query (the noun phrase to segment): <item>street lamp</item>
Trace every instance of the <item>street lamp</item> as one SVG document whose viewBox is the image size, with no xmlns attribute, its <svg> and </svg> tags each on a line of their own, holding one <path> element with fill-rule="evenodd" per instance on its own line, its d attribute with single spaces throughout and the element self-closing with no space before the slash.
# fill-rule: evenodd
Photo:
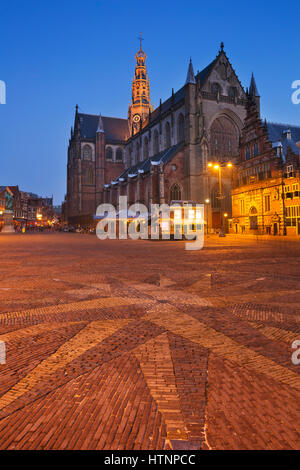
<svg viewBox="0 0 300 470">
<path fill-rule="evenodd" d="M 222 193 L 222 168 L 232 168 L 232 165 L 233 166 L 231 162 L 225 163 L 227 164 L 222 164 L 209 162 L 208 165 L 209 168 L 213 168 L 214 170 L 218 171 L 219 181 L 219 191 L 220 207 L 220 213 L 221 217 L 220 218 L 221 228 L 220 230 L 219 237 L 225 237 L 224 229 L 223 224 L 223 200 L 225 197 Z"/>
<path fill-rule="evenodd" d="M 210 203 L 210 199 L 208 198 L 205 199 L 206 209 L 206 218 L 207 228 L 206 226 L 207 236 L 208 234 L 208 222 L 209 224 L 208 217 L 208 206 Z"/>
</svg>

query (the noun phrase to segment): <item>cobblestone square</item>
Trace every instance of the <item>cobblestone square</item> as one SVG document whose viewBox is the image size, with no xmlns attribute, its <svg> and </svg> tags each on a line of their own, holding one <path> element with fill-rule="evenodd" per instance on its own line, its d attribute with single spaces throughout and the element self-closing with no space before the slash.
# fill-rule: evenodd
<svg viewBox="0 0 300 470">
<path fill-rule="evenodd" d="M 95 236 L 71 233 L 0 235 L 0 341 L 6 344 L 6 364 L 0 364 L 0 449 L 145 449 L 300 449 L 300 366 L 292 363 L 292 343 L 300 338 L 300 242 L 260 240 L 210 237 L 201 251 L 185 251 L 184 242 L 116 240 L 99 241 Z"/>
</svg>

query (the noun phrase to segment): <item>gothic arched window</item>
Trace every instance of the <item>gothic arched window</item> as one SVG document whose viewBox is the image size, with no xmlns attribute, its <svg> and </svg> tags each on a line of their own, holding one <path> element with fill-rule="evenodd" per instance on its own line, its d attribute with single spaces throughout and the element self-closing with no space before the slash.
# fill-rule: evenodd
<svg viewBox="0 0 300 470">
<path fill-rule="evenodd" d="M 116 161 L 122 161 L 123 159 L 123 152 L 122 148 L 118 147 L 116 151 Z"/>
<path fill-rule="evenodd" d="M 180 112 L 180 114 L 177 121 L 177 142 L 183 142 L 185 138 L 184 120 L 184 118 L 182 114 Z"/>
<path fill-rule="evenodd" d="M 154 131 L 153 146 L 153 151 L 154 155 L 158 154 L 159 152 L 159 140 L 158 131 L 156 130 Z"/>
<path fill-rule="evenodd" d="M 169 148 L 171 145 L 171 138 L 170 125 L 168 121 L 165 126 L 165 148 Z"/>
<path fill-rule="evenodd" d="M 177 201 L 181 200 L 181 189 L 179 185 L 180 184 L 175 183 L 171 186 L 170 191 L 170 201 Z"/>
<path fill-rule="evenodd" d="M 235 87 L 230 87 L 228 91 L 228 97 L 232 99 L 234 99 L 237 95 L 237 91 Z"/>
<path fill-rule="evenodd" d="M 83 150 L 83 159 L 88 160 L 92 160 L 92 149 L 90 145 L 84 145 Z"/>
<path fill-rule="evenodd" d="M 144 160 L 148 159 L 149 155 L 149 146 L 148 139 L 149 138 L 145 137 L 144 142 Z"/>
<path fill-rule="evenodd" d="M 211 192 L 211 205 L 212 209 L 217 209 L 221 207 L 220 200 L 219 185 L 215 185 Z"/>
<path fill-rule="evenodd" d="M 250 147 L 248 147 L 250 146 L 246 147 L 246 151 L 245 156 L 246 156 L 246 160 L 250 159 Z"/>
<path fill-rule="evenodd" d="M 213 84 L 212 82 L 211 89 L 211 93 L 215 94 L 219 94 L 217 93 L 221 94 L 221 87 L 218 83 L 214 82 Z"/>
<path fill-rule="evenodd" d="M 210 136 L 209 149 L 210 155 L 214 156 L 218 156 L 220 159 L 225 160 L 233 156 L 238 154 L 239 138 L 239 134 L 238 129 L 234 122 L 226 116 L 218 116 L 213 122 L 210 127 L 209 132 Z"/>
<path fill-rule="evenodd" d="M 109 146 L 107 147 L 106 148 L 106 159 L 108 160 L 112 160 L 113 156 L 113 151 L 111 147 Z"/>
<path fill-rule="evenodd" d="M 139 142 L 136 142 L 136 146 L 135 157 L 136 163 L 139 162 L 140 156 L 140 147 Z"/>
</svg>

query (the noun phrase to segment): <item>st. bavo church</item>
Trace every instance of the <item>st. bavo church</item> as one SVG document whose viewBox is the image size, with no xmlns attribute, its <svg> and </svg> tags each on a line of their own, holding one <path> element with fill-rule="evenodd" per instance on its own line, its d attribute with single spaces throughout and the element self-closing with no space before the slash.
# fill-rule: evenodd
<svg viewBox="0 0 300 470">
<path fill-rule="evenodd" d="M 232 161 L 239 154 L 239 142 L 246 115 L 247 95 L 225 52 L 223 42 L 215 59 L 201 71 L 195 75 L 191 59 L 188 66 L 186 81 L 178 91 L 172 90 L 170 97 L 155 108 L 151 104 L 149 79 L 146 64 L 146 56 L 140 40 L 140 47 L 135 56 L 136 63 L 132 87 L 131 102 L 129 106 L 127 119 L 80 113 L 76 105 L 74 128 L 72 126 L 68 149 L 66 212 L 68 223 L 85 225 L 92 222 L 97 206 L 104 202 L 113 204 L 117 208 L 119 196 L 127 196 L 129 205 L 139 201 L 145 205 L 168 203 L 173 200 L 185 200 L 203 204 L 206 199 L 210 200 L 210 227 L 220 227 L 220 205 L 218 199 L 219 186 L 217 176 L 208 171 L 208 161 Z M 224 198 L 223 209 L 231 214 L 231 174 L 224 174 L 222 193 Z M 259 106 L 259 97 L 254 78 L 252 75 L 249 91 Z"/>
</svg>

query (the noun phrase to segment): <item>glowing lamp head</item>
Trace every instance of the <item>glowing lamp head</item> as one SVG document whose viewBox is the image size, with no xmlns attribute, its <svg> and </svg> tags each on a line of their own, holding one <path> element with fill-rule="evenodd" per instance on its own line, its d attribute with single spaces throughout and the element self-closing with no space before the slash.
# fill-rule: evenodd
<svg viewBox="0 0 300 470">
<path fill-rule="evenodd" d="M 228 217 L 228 213 L 224 213 L 224 217 L 227 218 Z"/>
<path fill-rule="evenodd" d="M 208 197 L 206 200 L 205 198 L 205 203 L 208 204 L 210 203 L 210 199 Z"/>
<path fill-rule="evenodd" d="M 227 165 L 228 168 L 231 168 L 232 167 L 232 163 L 229 162 Z"/>
<path fill-rule="evenodd" d="M 210 168 L 214 165 L 212 163 L 208 163 L 208 167 Z"/>
<path fill-rule="evenodd" d="M 215 170 L 218 170 L 220 168 L 218 164 L 215 164 L 214 167 Z"/>
</svg>

